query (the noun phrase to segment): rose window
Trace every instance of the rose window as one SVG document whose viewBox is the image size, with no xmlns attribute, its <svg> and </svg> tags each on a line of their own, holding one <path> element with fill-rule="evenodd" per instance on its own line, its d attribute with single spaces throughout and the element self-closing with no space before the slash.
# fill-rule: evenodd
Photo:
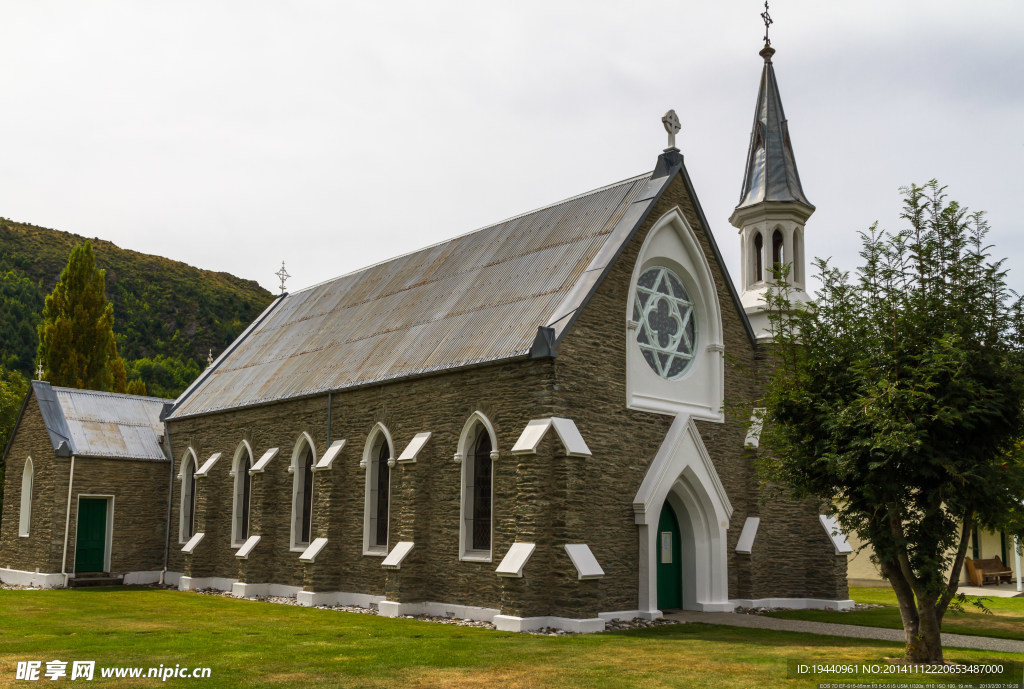
<svg viewBox="0 0 1024 689">
<path fill-rule="evenodd" d="M 667 268 L 657 267 L 644 271 L 637 283 L 632 320 L 638 322 L 636 340 L 649 366 L 661 377 L 670 380 L 678 379 L 688 368 L 694 357 L 696 341 L 696 325 L 693 312 L 693 306 L 678 276 Z"/>
</svg>

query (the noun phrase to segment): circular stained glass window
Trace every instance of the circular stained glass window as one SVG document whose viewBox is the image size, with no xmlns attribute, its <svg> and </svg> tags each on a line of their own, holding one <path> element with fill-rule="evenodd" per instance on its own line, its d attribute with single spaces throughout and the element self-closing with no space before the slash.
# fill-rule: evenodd
<svg viewBox="0 0 1024 689">
<path fill-rule="evenodd" d="M 634 302 L 633 320 L 637 322 L 636 339 L 644 358 L 652 369 L 661 377 L 670 380 L 677 379 L 687 370 L 695 355 L 696 329 L 692 302 L 687 294 L 679 277 L 669 269 L 662 267 L 655 267 L 644 271 L 638 280 Z"/>
</svg>

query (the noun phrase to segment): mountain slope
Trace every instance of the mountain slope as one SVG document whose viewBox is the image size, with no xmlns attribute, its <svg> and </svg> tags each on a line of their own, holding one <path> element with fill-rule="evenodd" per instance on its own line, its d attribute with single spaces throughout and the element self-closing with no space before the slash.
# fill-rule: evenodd
<svg viewBox="0 0 1024 689">
<path fill-rule="evenodd" d="M 123 249 L 106 240 L 91 239 L 98 267 L 106 271 L 107 298 L 113 303 L 119 352 L 131 369 L 131 360 L 160 360 L 192 370 L 201 370 L 211 349 L 216 357 L 274 298 L 254 281 L 241 279 L 227 273 L 202 270 L 177 261 Z M 33 372 L 37 345 L 36 325 L 40 322 L 43 300 L 57 283 L 72 247 L 87 240 L 82 236 L 0 218 L 0 363 L 30 376 Z"/>
</svg>

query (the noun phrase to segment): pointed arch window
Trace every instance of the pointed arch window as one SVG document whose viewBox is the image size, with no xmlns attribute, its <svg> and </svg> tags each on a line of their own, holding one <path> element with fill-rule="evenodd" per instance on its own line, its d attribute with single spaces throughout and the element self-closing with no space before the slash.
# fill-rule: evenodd
<svg viewBox="0 0 1024 689">
<path fill-rule="evenodd" d="M 308 435 L 304 433 L 297 443 L 290 470 L 293 474 L 293 490 L 291 547 L 296 550 L 304 548 L 310 544 L 312 528 L 313 484 L 313 473 L 312 469 L 316 460 L 312 442 Z"/>
<path fill-rule="evenodd" d="M 389 432 L 382 424 L 378 424 L 368 439 L 362 464 L 366 467 L 366 495 L 364 515 L 364 554 L 387 554 L 390 520 L 390 490 L 391 466 L 395 463 L 392 443 Z"/>
<path fill-rule="evenodd" d="M 243 441 L 236 451 L 232 471 L 235 477 L 233 494 L 232 543 L 233 547 L 240 547 L 249 536 L 249 528 L 252 478 L 249 473 L 252 466 L 252 453 L 248 443 Z"/>
<path fill-rule="evenodd" d="M 754 268 L 755 272 L 754 277 L 754 282 L 764 281 L 763 264 L 763 251 L 764 241 L 761 233 L 756 231 L 754 238 Z"/>
<path fill-rule="evenodd" d="M 194 535 L 195 527 L 196 489 L 196 481 L 195 474 L 197 467 L 195 454 L 190 448 L 185 456 L 179 476 L 181 483 L 180 491 L 181 495 L 179 530 L 179 541 L 184 544 Z"/>
<path fill-rule="evenodd" d="M 459 454 L 462 464 L 462 491 L 461 558 L 491 560 L 493 533 L 493 463 L 498 456 L 493 428 L 488 420 L 483 414 L 476 411 L 467 423 L 460 439 Z"/>
<path fill-rule="evenodd" d="M 780 271 L 785 263 L 784 240 L 781 230 L 777 229 L 773 232 L 772 241 L 772 249 L 773 271 Z"/>
<path fill-rule="evenodd" d="M 25 463 L 22 476 L 20 509 L 19 528 L 19 537 L 28 537 L 30 533 L 34 480 L 34 465 L 31 458 L 28 458 Z"/>
</svg>

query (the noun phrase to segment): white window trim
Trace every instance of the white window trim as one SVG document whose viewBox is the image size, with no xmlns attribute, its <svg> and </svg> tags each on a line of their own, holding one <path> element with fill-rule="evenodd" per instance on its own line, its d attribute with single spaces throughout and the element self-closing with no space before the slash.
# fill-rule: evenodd
<svg viewBox="0 0 1024 689">
<path fill-rule="evenodd" d="M 31 521 L 34 481 L 34 464 L 30 456 L 26 460 L 23 470 L 21 487 L 19 527 L 18 533 L 19 537 L 28 538 L 31 533 Z"/>
<path fill-rule="evenodd" d="M 301 504 L 304 485 L 304 472 L 303 467 L 299 465 L 304 449 L 307 444 L 312 454 L 312 463 L 315 467 L 317 463 L 317 452 L 312 439 L 307 432 L 303 432 L 296 441 L 293 448 L 292 458 L 287 471 L 293 474 L 290 529 L 290 552 L 304 552 L 310 543 L 301 542 L 301 525 L 300 521 L 302 516 Z"/>
<path fill-rule="evenodd" d="M 499 456 L 496 434 L 490 420 L 481 411 L 473 411 L 462 430 L 455 459 L 462 464 L 460 479 L 460 521 L 459 558 L 464 561 L 491 562 L 493 558 L 494 538 L 494 471 L 492 466 L 491 479 L 491 529 L 490 540 L 491 548 L 486 550 L 475 549 L 471 548 L 471 532 L 467 525 L 467 515 L 472 513 L 472 497 L 467 489 L 473 468 L 470 459 L 473 443 L 477 436 L 477 427 L 482 426 L 490 436 L 492 464 Z"/>
<path fill-rule="evenodd" d="M 249 537 L 243 540 L 240 536 L 241 525 L 241 512 L 243 508 L 241 501 L 244 494 L 244 480 L 250 480 L 250 517 L 251 515 L 251 470 L 255 456 L 251 446 L 246 440 L 242 440 L 236 449 L 233 459 L 230 475 L 234 477 L 232 499 L 231 548 L 241 548 Z M 250 463 L 250 472 L 244 472 L 239 469 L 247 451 Z"/>
<path fill-rule="evenodd" d="M 676 415 L 687 415 L 717 422 L 724 422 L 722 407 L 724 396 L 724 338 L 721 311 L 714 275 L 697 235 L 679 208 L 675 207 L 666 212 L 653 226 L 644 240 L 634 266 L 624 315 L 628 344 L 626 362 L 626 404 L 629 409 Z M 693 304 L 697 333 L 693 360 L 681 377 L 671 381 L 662 378 L 648 365 L 635 341 L 636 333 L 632 318 L 637 283 L 644 271 L 655 266 L 669 268 L 680 278 Z"/>
<path fill-rule="evenodd" d="M 395 446 L 389 431 L 383 423 L 377 422 L 368 435 L 360 465 L 365 471 L 364 517 L 363 534 L 363 555 L 387 557 L 388 551 L 387 544 L 373 544 L 371 536 L 374 516 L 376 512 L 377 504 L 374 487 L 376 482 L 374 465 L 377 461 L 375 449 L 379 451 L 380 444 L 378 438 L 383 438 L 383 442 L 387 442 L 389 458 L 389 465 L 392 469 L 397 462 L 394 449 Z M 388 540 L 390 539 L 391 525 L 391 488 L 393 476 L 388 481 Z"/>
<path fill-rule="evenodd" d="M 179 481 L 180 492 L 179 516 L 179 544 L 186 544 L 194 534 L 189 534 L 188 538 L 185 537 L 185 527 L 186 525 L 185 516 L 187 500 L 186 489 L 192 499 L 192 504 L 195 505 L 194 496 L 191 496 L 191 484 L 186 487 L 185 476 L 185 469 L 187 462 L 191 461 L 193 466 L 193 475 L 199 469 L 198 465 L 197 456 L 193 448 L 189 447 L 185 453 L 178 472 L 177 477 Z"/>
</svg>

